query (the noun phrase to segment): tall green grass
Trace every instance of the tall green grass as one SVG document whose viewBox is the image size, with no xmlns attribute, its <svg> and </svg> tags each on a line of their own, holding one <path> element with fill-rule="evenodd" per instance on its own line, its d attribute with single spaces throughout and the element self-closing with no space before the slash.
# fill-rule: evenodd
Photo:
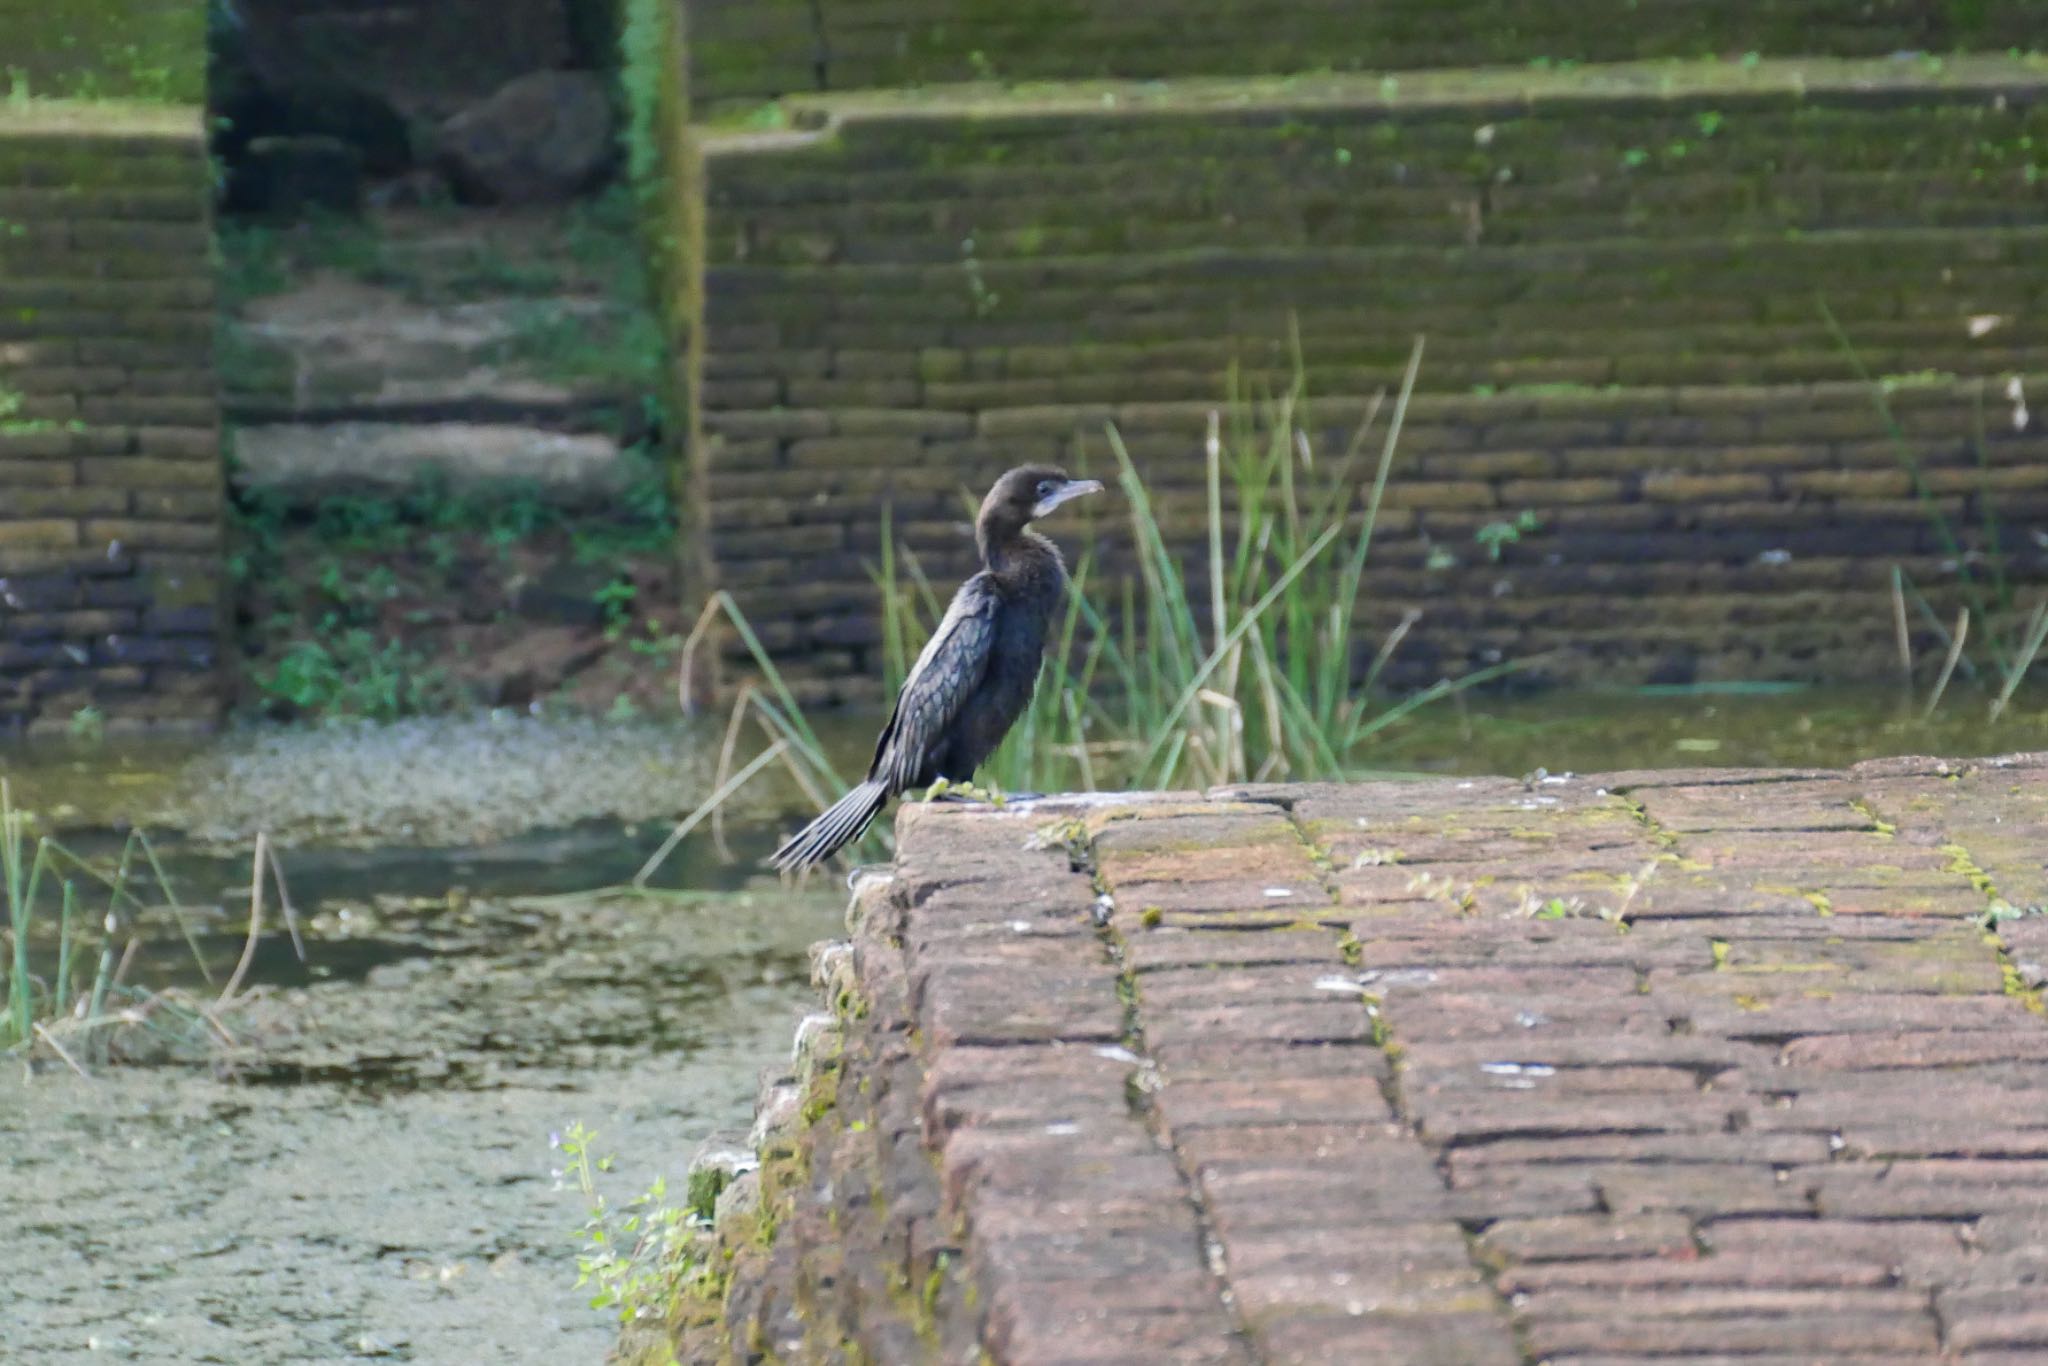
<svg viewBox="0 0 2048 1366">
<path fill-rule="evenodd" d="M 1397 395 L 1375 401 L 1342 452 L 1317 452 L 1308 396 L 1298 376 L 1287 391 L 1259 401 L 1235 393 L 1226 410 L 1212 415 L 1202 471 L 1205 513 L 1200 530 L 1171 524 L 1113 426 L 1107 434 L 1135 563 L 1133 572 L 1113 581 L 1091 553 L 1075 564 L 1066 607 L 1055 621 L 1044 672 L 1029 707 L 982 773 L 1002 789 L 1041 791 L 1200 788 L 1242 781 L 1337 779 L 1357 773 L 1372 737 L 1417 708 L 1513 670 L 1512 662 L 1441 681 L 1402 699 L 1386 698 L 1380 676 L 1416 619 L 1411 613 L 1381 639 L 1364 638 L 1358 623 L 1375 527 L 1422 358 L 1418 341 Z M 694 706 L 695 658 L 723 623 L 736 631 L 761 676 L 742 684 L 729 716 L 714 792 L 639 875 L 643 885 L 676 840 L 708 821 L 721 841 L 719 808 L 753 774 L 777 765 L 821 808 L 847 787 L 738 605 L 721 593 L 708 604 L 684 650 L 684 709 Z M 893 695 L 940 616 L 947 596 L 885 526 L 874 575 L 881 598 L 885 680 Z M 748 733 L 767 745 L 742 767 L 737 756 Z M 1183 549 L 1198 538 L 1202 549 L 1189 569 Z"/>
</svg>

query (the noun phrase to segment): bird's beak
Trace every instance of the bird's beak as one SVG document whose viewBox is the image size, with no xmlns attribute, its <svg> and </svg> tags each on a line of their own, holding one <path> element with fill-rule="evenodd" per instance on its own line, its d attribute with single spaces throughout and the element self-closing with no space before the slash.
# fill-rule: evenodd
<svg viewBox="0 0 2048 1366">
<path fill-rule="evenodd" d="M 1062 504 L 1074 498 L 1087 494 L 1102 491 L 1104 485 L 1096 479 L 1067 481 L 1034 504 L 1032 514 L 1034 519 L 1045 517 Z"/>
</svg>

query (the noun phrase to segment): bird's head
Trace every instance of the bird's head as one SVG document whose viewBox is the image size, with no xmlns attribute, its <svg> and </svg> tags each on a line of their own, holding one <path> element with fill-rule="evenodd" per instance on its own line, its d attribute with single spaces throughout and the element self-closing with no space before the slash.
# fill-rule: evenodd
<svg viewBox="0 0 2048 1366">
<path fill-rule="evenodd" d="M 997 481 L 983 502 L 978 521 L 984 533 L 1014 534 L 1033 521 L 1047 516 L 1062 504 L 1081 495 L 1101 491 L 1102 485 L 1098 480 L 1070 478 L 1064 470 L 1048 466 L 1026 466 L 1010 470 Z"/>
</svg>

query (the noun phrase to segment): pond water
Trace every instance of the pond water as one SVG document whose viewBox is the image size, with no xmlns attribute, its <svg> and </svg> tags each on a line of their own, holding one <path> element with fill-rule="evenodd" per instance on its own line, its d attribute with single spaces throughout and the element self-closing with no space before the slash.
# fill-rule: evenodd
<svg viewBox="0 0 2048 1366">
<path fill-rule="evenodd" d="M 110 854 L 132 825 L 154 831 L 180 900 L 193 906 L 204 974 L 168 919 L 132 968 L 135 981 L 210 993 L 243 951 L 251 843 L 260 829 L 280 843 L 306 946 L 303 961 L 277 931 L 263 938 L 250 975 L 261 989 L 207 1048 L 145 1047 L 151 1064 L 101 1069 L 88 1081 L 53 1063 L 0 1072 L 0 1139 L 9 1153 L 0 1195 L 0 1283 L 11 1288 L 2 1358 L 39 1362 L 601 1361 L 613 1329 L 572 1287 L 581 1200 L 554 1187 L 549 1136 L 582 1119 L 620 1159 L 610 1194 L 627 1199 L 659 1171 L 676 1181 L 696 1141 L 715 1127 L 745 1124 L 760 1067 L 787 1055 L 793 1016 L 807 1004 L 805 946 L 837 932 L 844 898 L 835 877 L 800 891 L 761 877 L 752 864 L 802 810 L 795 792 L 769 782 L 739 800 L 726 836 L 737 862 L 693 836 L 652 881 L 660 896 L 619 893 L 673 819 L 709 788 L 720 727 L 479 718 L 231 735 L 208 746 L 0 749 L 14 799 L 80 854 Z M 1821 691 L 1474 700 L 1417 714 L 1365 757 L 1375 770 L 1472 774 L 1716 764 L 1838 765 L 1879 754 L 2048 750 L 2048 712 L 2029 705 L 1992 729 L 1958 705 L 1929 725 L 1905 718 L 1889 693 Z M 855 768 L 879 717 L 833 717 L 827 742 Z"/>
</svg>

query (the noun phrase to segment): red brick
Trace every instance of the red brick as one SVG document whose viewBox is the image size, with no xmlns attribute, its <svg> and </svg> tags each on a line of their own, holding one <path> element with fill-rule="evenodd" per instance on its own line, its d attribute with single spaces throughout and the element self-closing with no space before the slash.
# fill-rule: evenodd
<svg viewBox="0 0 2048 1366">
<path fill-rule="evenodd" d="M 1853 1297 L 1861 1292 L 1844 1292 L 1844 1306 L 1836 1311 L 1754 1318 L 1637 1318 L 1615 1304 L 1597 1318 L 1537 1322 L 1527 1325 L 1523 1337 L 1533 1351 L 1545 1358 L 1596 1352 L 1699 1356 L 1717 1352 L 1733 1355 L 1769 1351 L 1806 1352 L 1831 1362 L 1859 1352 L 1934 1353 L 1938 1347 L 1933 1316 L 1923 1310 L 1877 1314 L 1857 1311 Z"/>
<path fill-rule="evenodd" d="M 1646 1214 L 1621 1217 L 1599 1214 L 1547 1218 L 1502 1220 L 1489 1226 L 1481 1236 L 1481 1246 L 1509 1265 L 1590 1259 L 1657 1257 L 1686 1257 L 1696 1254 L 1690 1219 L 1674 1214 Z"/>
</svg>

